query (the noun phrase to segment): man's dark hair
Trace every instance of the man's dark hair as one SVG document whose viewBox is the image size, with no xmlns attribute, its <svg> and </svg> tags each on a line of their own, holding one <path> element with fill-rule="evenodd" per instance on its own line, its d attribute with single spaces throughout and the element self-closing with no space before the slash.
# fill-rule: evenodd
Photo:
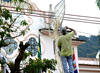
<svg viewBox="0 0 100 73">
<path fill-rule="evenodd" d="M 61 35 L 66 35 L 67 32 L 65 28 L 63 28 L 61 32 L 63 34 Z"/>
</svg>

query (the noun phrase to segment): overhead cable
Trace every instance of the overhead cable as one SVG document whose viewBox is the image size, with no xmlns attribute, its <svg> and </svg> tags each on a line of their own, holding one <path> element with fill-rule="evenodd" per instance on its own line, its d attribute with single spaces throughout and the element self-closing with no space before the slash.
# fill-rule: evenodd
<svg viewBox="0 0 100 73">
<path fill-rule="evenodd" d="M 80 22 L 85 23 L 96 24 L 100 25 L 100 21 L 96 20 L 92 20 L 84 19 L 76 18 L 68 17 L 64 17 L 63 20 L 68 21 Z M 31 16 L 40 17 L 49 18 L 56 19 L 54 15 L 50 15 L 49 13 L 49 15 L 45 14 L 35 13 L 30 14 L 29 12 L 20 13 L 22 12 L 16 12 L 12 10 L 11 9 L 11 13 L 24 15 Z M 52 17 L 51 18 L 51 16 L 52 16 Z"/>
<path fill-rule="evenodd" d="M 25 14 L 23 15 L 29 14 L 30 16 L 34 14 L 43 16 L 47 16 L 51 18 L 52 17 L 54 17 L 54 14 L 46 14 L 42 13 L 42 14 L 38 12 L 31 13 L 29 12 L 22 11 L 10 10 L 11 13 L 17 13 L 15 14 L 19 13 L 17 14 L 21 13 Z"/>
<path fill-rule="evenodd" d="M 50 18 L 50 16 L 47 16 L 35 14 L 28 14 L 16 12 L 11 11 L 11 13 L 16 14 L 24 15 L 29 16 L 40 17 L 46 18 Z"/>
<path fill-rule="evenodd" d="M 89 18 L 100 19 L 100 17 L 96 17 L 88 16 L 81 15 L 71 14 L 63 14 L 66 15 L 71 16 L 82 17 Z M 41 12 L 45 13 L 49 13 L 54 14 L 56 13 L 48 11 L 36 10 L 32 10 L 33 11 Z M 1 5 L 1 7 L 12 8 L 14 8 L 15 10 L 16 7 L 9 6 Z M 30 9 L 20 8 L 23 10 L 30 10 L 32 9 Z"/>
<path fill-rule="evenodd" d="M 70 19 L 74 19 L 86 21 L 98 22 L 100 22 L 99 20 L 95 20 L 91 19 L 93 20 L 89 19 L 77 18 L 73 17 L 75 18 L 71 17 L 64 17 L 64 20 L 66 18 Z"/>
<path fill-rule="evenodd" d="M 76 17 L 82 17 L 89 18 L 100 19 L 99 17 L 85 16 L 81 15 L 69 14 L 65 14 L 66 17 L 63 18 L 63 20 L 68 21 L 80 22 L 85 23 L 96 24 L 100 25 L 100 21 L 98 20 L 93 20 L 80 18 L 74 18 Z M 48 18 L 56 19 L 54 15 L 54 12 L 42 11 L 37 10 L 33 10 L 33 11 L 37 11 L 32 13 L 28 12 L 25 12 L 21 13 L 20 11 L 12 10 L 9 11 L 14 14 L 19 14 L 29 16 L 41 17 Z M 92 34 L 78 31 L 77 32 L 86 34 L 90 35 L 94 35 Z M 16 7 L 4 6 L 2 7 L 14 8 Z M 42 14 L 39 12 L 50 13 L 48 14 Z M 73 18 L 74 17 L 67 17 L 70 16 L 76 16 Z M 22 9 L 25 10 L 30 10 L 28 9 Z M 52 16 L 52 17 L 51 18 L 51 16 Z"/>
<path fill-rule="evenodd" d="M 33 10 L 24 8 L 20 8 L 23 10 L 27 10 L 40 12 L 46 13 L 50 13 L 54 14 L 54 12 L 45 11 L 41 10 Z M 1 5 L 1 7 L 12 8 L 16 9 L 16 7 L 9 6 Z"/>
<path fill-rule="evenodd" d="M 81 19 L 77 20 L 79 19 L 69 18 L 65 18 L 62 20 L 69 21 L 79 22 L 86 23 L 95 24 L 100 25 L 100 23 L 98 23 L 93 21 L 89 22 L 91 21 L 79 20 Z"/>
<path fill-rule="evenodd" d="M 16 14 L 18 14 L 30 16 L 40 17 L 49 18 L 56 19 L 54 15 L 50 14 L 52 15 L 48 14 L 35 13 L 30 14 L 29 12 L 25 12 L 23 13 L 11 10 L 10 12 Z M 76 18 L 68 17 L 64 17 L 63 20 L 68 21 L 80 22 L 85 23 L 96 24 L 100 25 L 100 21 L 96 20 L 92 20 L 84 19 Z M 51 16 L 52 16 L 52 17 L 51 18 Z"/>
<path fill-rule="evenodd" d="M 99 17 L 87 16 L 80 15 L 72 14 L 66 14 L 64 15 L 73 16 L 82 17 L 89 18 L 100 19 L 100 17 Z"/>
</svg>

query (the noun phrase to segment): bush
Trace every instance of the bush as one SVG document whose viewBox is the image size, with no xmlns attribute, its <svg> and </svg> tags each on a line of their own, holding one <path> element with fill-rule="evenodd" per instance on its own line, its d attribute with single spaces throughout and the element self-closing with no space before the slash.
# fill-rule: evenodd
<svg viewBox="0 0 100 73">
<path fill-rule="evenodd" d="M 26 67 L 23 69 L 24 73 L 39 73 L 39 71 L 46 72 L 47 69 L 54 70 L 56 70 L 55 67 L 57 63 L 57 61 L 53 59 L 49 60 L 50 59 L 44 59 L 42 60 L 38 59 L 34 60 L 30 59 L 29 62 L 28 66 L 27 64 Z"/>
</svg>

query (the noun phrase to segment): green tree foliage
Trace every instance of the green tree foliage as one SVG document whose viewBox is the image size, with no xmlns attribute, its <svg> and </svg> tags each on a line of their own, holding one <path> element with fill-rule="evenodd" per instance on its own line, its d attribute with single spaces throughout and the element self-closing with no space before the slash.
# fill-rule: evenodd
<svg viewBox="0 0 100 73">
<path fill-rule="evenodd" d="M 26 30 L 21 30 L 18 35 L 14 36 L 13 36 L 10 34 L 14 32 L 15 33 L 21 29 L 19 28 L 18 27 L 21 27 L 19 26 L 16 28 L 15 29 L 16 25 L 15 27 L 14 25 L 16 21 L 19 17 L 21 14 L 20 14 L 14 18 L 13 17 L 12 13 L 9 13 L 11 12 L 7 9 L 3 7 L 2 6 L 2 2 L 3 4 L 4 0 L 0 0 L 2 1 L 0 4 L 0 50 L 2 46 L 3 47 L 10 45 L 4 41 L 8 38 L 7 37 L 11 38 L 15 38 L 19 36 L 24 35 Z M 19 71 L 20 67 L 20 63 L 22 60 L 24 56 L 25 49 L 26 49 L 28 45 L 27 44 L 23 45 L 21 41 L 19 46 L 20 48 L 19 54 L 15 60 L 13 67 L 12 68 L 12 64 L 8 64 L 11 70 L 11 73 L 20 73 L 20 69 Z M 21 7 L 21 3 L 24 3 L 30 5 L 30 4 L 23 0 L 11 0 L 8 2 L 13 2 L 17 4 L 15 5 L 18 12 L 19 8 L 21 11 L 20 5 Z M 29 24 L 24 20 L 23 20 L 19 23 L 17 24 L 20 24 L 22 26 L 25 26 Z M 2 65 L 3 67 L 3 64 Z"/>
<path fill-rule="evenodd" d="M 100 0 L 96 0 L 97 5 L 99 8 L 100 10 Z"/>
<path fill-rule="evenodd" d="M 14 25 L 16 21 L 19 17 L 21 14 L 20 14 L 14 18 L 13 17 L 12 13 L 9 13 L 11 12 L 7 9 L 3 7 L 2 6 L 2 2 L 3 4 L 4 0 L 0 0 L 1 4 L 0 2 L 0 48 L 6 46 L 10 45 L 4 41 L 8 38 L 5 37 L 15 38 L 18 37 L 22 35 L 25 35 L 25 31 L 27 30 L 21 30 L 19 35 L 15 36 L 12 36 L 11 34 L 12 32 L 16 33 L 20 28 L 18 28 L 18 27 L 23 26 L 25 26 L 29 24 L 24 20 L 23 20 L 19 23 L 18 23 L 20 26 L 19 25 L 16 29 Z M 28 64 L 24 69 L 25 72 L 29 73 L 33 73 L 33 69 L 34 71 L 37 70 L 35 71 L 42 69 L 42 71 L 46 71 L 48 69 L 55 70 L 56 61 L 55 60 L 51 60 L 45 59 L 43 61 L 38 59 L 36 60 L 32 60 L 32 58 L 29 62 L 29 66 Z M 24 45 L 23 42 L 20 42 L 19 45 L 19 54 L 15 60 L 15 62 L 13 63 L 9 63 L 8 66 L 10 67 L 11 73 L 20 73 L 20 65 L 21 61 L 25 60 L 27 57 L 28 56 L 32 54 L 30 53 L 25 53 L 25 49 L 30 45 L 26 43 Z M 31 5 L 24 0 L 10 0 L 7 2 L 14 3 L 15 3 L 16 11 L 20 11 L 22 13 L 23 8 L 20 7 L 26 7 L 21 5 L 27 4 L 29 8 L 33 8 L 31 6 Z M 30 10 L 32 9 L 28 9 Z"/>
<path fill-rule="evenodd" d="M 0 39 L 0 47 L 7 46 L 7 44 L 4 41 L 5 40 L 5 37 L 11 37 L 11 32 L 16 32 L 18 30 L 19 30 L 17 27 L 16 29 L 13 29 L 15 27 L 14 24 L 18 18 L 19 16 L 15 18 L 12 18 L 12 14 L 10 13 L 9 10 L 6 9 L 4 8 L 3 8 L 0 6 L 0 37 L 1 39 Z M 23 20 L 21 22 L 20 25 L 25 26 L 29 24 L 25 20 Z M 24 35 L 25 34 L 25 30 L 22 31 L 20 31 L 20 35 L 19 36 L 21 35 Z M 16 30 L 16 31 L 15 30 Z"/>
<path fill-rule="evenodd" d="M 42 59 L 38 59 L 34 60 L 30 59 L 29 62 L 28 66 L 27 64 L 26 67 L 22 70 L 24 70 L 24 73 L 39 73 L 40 69 L 42 72 L 46 72 L 48 68 L 49 69 L 52 70 L 56 70 L 55 67 L 57 62 L 55 61 L 57 60 L 52 59 L 50 60 L 46 59 L 40 60 Z"/>
<path fill-rule="evenodd" d="M 24 61 L 27 57 L 31 55 L 32 57 L 32 53 L 30 52 L 26 53 L 28 52 L 24 52 L 24 55 L 22 60 Z"/>
<path fill-rule="evenodd" d="M 7 2 L 11 4 L 12 7 L 14 3 L 14 7 L 16 7 L 16 11 L 20 11 L 24 9 L 22 8 L 28 9 L 28 12 L 32 12 L 32 6 L 29 2 L 28 4 L 28 0 L 0 0 L 1 5 L 3 4 L 1 3 Z"/>
</svg>

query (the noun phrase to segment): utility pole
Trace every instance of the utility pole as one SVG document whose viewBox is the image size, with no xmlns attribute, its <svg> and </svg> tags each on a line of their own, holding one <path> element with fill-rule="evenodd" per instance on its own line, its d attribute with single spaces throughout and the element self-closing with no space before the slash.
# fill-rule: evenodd
<svg viewBox="0 0 100 73">
<path fill-rule="evenodd" d="M 59 52 L 59 50 L 57 46 L 57 45 L 59 34 L 58 35 L 59 22 L 60 21 L 56 20 L 54 32 L 55 45 L 55 57 L 57 61 L 57 63 L 60 73 L 64 73 L 62 63 L 61 59 L 58 52 Z"/>
<path fill-rule="evenodd" d="M 52 16 L 50 14 L 49 19 L 49 24 L 48 22 L 49 26 L 49 37 L 51 34 L 50 32 L 51 30 L 52 19 Z M 52 4 L 50 4 L 49 7 L 49 12 L 52 12 Z"/>
<path fill-rule="evenodd" d="M 62 64 L 61 58 L 58 52 L 59 52 L 58 46 L 57 45 L 59 34 L 58 30 L 62 25 L 63 19 L 65 12 L 65 0 L 62 0 L 56 5 L 54 11 L 55 9 L 55 19 L 56 17 L 55 22 L 54 32 L 55 46 L 55 57 L 57 61 L 58 68 L 60 72 L 60 73 L 64 73 L 63 67 Z"/>
</svg>

